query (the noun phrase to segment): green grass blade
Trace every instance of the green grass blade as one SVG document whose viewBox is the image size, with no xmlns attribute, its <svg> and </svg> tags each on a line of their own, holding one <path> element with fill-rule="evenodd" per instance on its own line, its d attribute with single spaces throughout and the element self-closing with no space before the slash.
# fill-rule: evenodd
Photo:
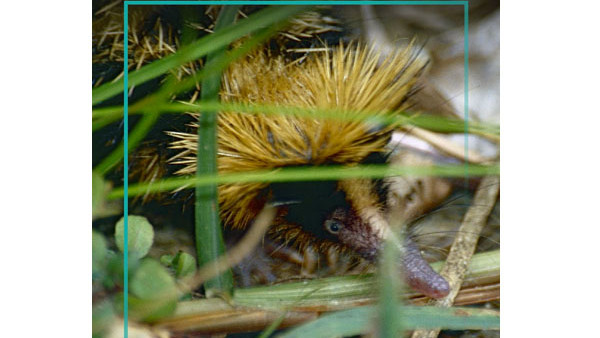
<svg viewBox="0 0 600 338">
<path fill-rule="evenodd" d="M 475 330 L 488 329 L 498 329 L 500 325 L 500 319 L 498 314 L 485 309 L 463 308 L 465 307 L 448 308 L 405 306 L 395 311 L 396 316 L 401 316 L 406 329 L 426 328 L 458 329 L 462 330 L 469 329 Z M 296 327 L 276 337 L 282 338 L 311 337 L 337 337 L 358 335 L 367 333 L 371 330 L 376 314 L 376 306 L 365 306 L 325 315 L 314 321 Z M 394 336 L 398 336 L 399 332 L 395 332 Z"/>
<path fill-rule="evenodd" d="M 379 277 L 378 281 L 379 287 L 379 300 L 376 308 L 378 317 L 377 320 L 378 325 L 379 337 L 389 338 L 398 336 L 398 332 L 404 332 L 403 310 L 404 308 L 402 301 L 398 296 L 399 284 L 400 284 L 397 266 L 399 255 L 398 247 L 393 244 L 393 242 L 388 240 L 385 244 L 379 266 Z"/>
<path fill-rule="evenodd" d="M 136 125 L 128 137 L 128 150 L 132 150 L 141 141 L 154 125 L 161 114 L 155 111 L 144 115 Z M 104 175 L 121 161 L 123 160 L 124 148 L 123 142 L 121 142 L 117 148 L 110 154 L 101 161 L 94 169 L 96 171 Z"/>
<path fill-rule="evenodd" d="M 448 133 L 465 132 L 465 121 L 461 119 L 442 118 L 438 116 L 422 114 L 413 120 L 413 125 L 426 129 L 443 133 Z M 469 132 L 471 133 L 475 132 L 485 134 L 499 135 L 500 129 L 498 125 L 486 124 L 469 121 Z M 440 125 L 440 121 L 444 121 L 444 123 Z M 475 131 L 471 131 L 472 128 L 475 128 Z"/>
<path fill-rule="evenodd" d="M 217 259 L 224 253 L 225 247 L 220 223 L 217 184 L 201 186 L 196 186 L 195 197 L 195 234 L 198 259 L 200 267 Z M 198 121 L 197 167 L 196 176 L 211 175 L 217 174 L 217 141 L 216 112 L 201 112 Z M 225 293 L 230 294 L 233 287 L 233 277 L 231 271 L 227 270 L 220 275 L 204 283 L 207 296 Z M 221 83 L 221 74 L 217 73 L 202 80 L 202 89 L 201 96 L 202 100 L 218 100 Z M 215 34 L 234 22 L 239 6 L 224 6 L 220 13 L 215 26 Z M 220 60 L 225 54 L 225 48 L 207 56 L 205 67 L 210 69 L 216 61 Z"/>
<path fill-rule="evenodd" d="M 463 165 L 449 165 L 425 167 L 421 166 L 399 166 L 377 165 L 362 165 L 353 167 L 344 167 L 340 166 L 324 167 L 283 168 L 271 170 L 253 171 L 215 175 L 206 175 L 194 177 L 171 178 L 148 183 L 141 183 L 130 185 L 128 189 L 130 197 L 150 193 L 170 191 L 183 187 L 191 188 L 200 185 L 204 186 L 214 184 L 256 182 L 270 182 L 332 180 L 355 178 L 378 178 L 390 176 L 408 175 L 421 176 L 462 177 L 467 173 L 470 177 L 492 175 L 498 175 L 500 170 L 498 165 L 483 166 L 479 165 L 471 165 L 467 168 Z M 108 195 L 109 199 L 123 197 L 123 188 L 119 187 L 112 190 Z"/>
<path fill-rule="evenodd" d="M 410 116 L 402 113 L 385 116 L 375 116 L 379 112 L 367 111 L 344 111 L 337 109 L 309 108 L 260 104 L 231 103 L 200 101 L 194 104 L 181 102 L 157 104 L 153 106 L 165 113 L 181 113 L 199 111 L 210 112 L 221 111 L 271 115 L 278 114 L 292 114 L 296 116 L 316 117 L 326 119 L 356 121 L 365 121 L 385 125 L 393 124 L 398 125 L 412 125 L 424 128 L 432 131 L 460 133 L 464 133 L 464 120 L 433 116 L 422 114 Z M 93 109 L 92 118 L 100 121 L 105 119 L 118 120 L 122 114 L 122 106 Z M 495 136 L 499 135 L 499 128 L 493 125 L 471 122 L 469 126 L 469 133 Z M 143 112 L 135 107 L 130 107 L 129 112 L 134 114 Z"/>
</svg>

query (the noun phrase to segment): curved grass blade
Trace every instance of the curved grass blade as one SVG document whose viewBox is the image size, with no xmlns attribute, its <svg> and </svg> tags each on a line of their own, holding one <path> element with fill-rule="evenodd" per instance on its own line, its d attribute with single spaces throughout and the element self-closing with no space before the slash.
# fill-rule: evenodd
<svg viewBox="0 0 600 338">
<path fill-rule="evenodd" d="M 153 110 L 153 112 L 143 115 L 142 119 L 137 123 L 133 130 L 129 133 L 128 140 L 128 152 L 133 149 L 146 135 L 154 125 L 161 114 Z M 116 149 L 99 163 L 94 169 L 96 171 L 104 175 L 116 165 L 123 160 L 124 152 L 123 140 Z"/>
</svg>

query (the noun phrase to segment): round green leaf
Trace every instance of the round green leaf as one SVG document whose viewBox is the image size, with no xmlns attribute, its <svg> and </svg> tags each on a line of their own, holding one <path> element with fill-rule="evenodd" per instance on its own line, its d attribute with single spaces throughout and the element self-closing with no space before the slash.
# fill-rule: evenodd
<svg viewBox="0 0 600 338">
<path fill-rule="evenodd" d="M 131 295 L 130 300 L 130 306 L 133 313 L 142 320 L 152 321 L 169 315 L 174 312 L 179 295 L 174 278 L 170 275 L 166 268 L 161 265 L 158 261 L 151 259 L 144 259 L 140 264 L 138 268 L 133 275 L 130 284 Z"/>
<path fill-rule="evenodd" d="M 130 259 L 139 259 L 145 256 L 151 248 L 153 242 L 154 234 L 153 228 L 146 218 L 142 216 L 128 215 L 128 238 L 127 240 Z M 117 247 L 124 253 L 124 218 L 121 218 L 117 223 L 115 229 L 115 238 Z"/>
<path fill-rule="evenodd" d="M 142 299 L 151 299 L 161 297 L 166 294 L 170 295 L 172 293 L 177 291 L 175 281 L 165 268 L 160 263 L 153 259 L 142 260 L 138 268 L 134 273 L 130 284 L 131 292 Z"/>
<path fill-rule="evenodd" d="M 194 257 L 186 252 L 180 251 L 176 256 L 173 263 L 175 270 L 175 274 L 177 278 L 184 278 L 193 275 L 196 271 L 196 261 Z"/>
</svg>

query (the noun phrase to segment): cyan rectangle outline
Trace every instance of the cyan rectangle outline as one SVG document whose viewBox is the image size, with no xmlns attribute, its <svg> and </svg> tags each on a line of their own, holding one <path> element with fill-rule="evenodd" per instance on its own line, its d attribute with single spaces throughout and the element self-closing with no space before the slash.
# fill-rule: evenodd
<svg viewBox="0 0 600 338">
<path fill-rule="evenodd" d="M 123 311 L 124 329 L 124 337 L 128 338 L 128 129 L 128 16 L 128 5 L 216 5 L 214 4 L 222 5 L 462 5 L 464 8 L 464 92 L 465 142 L 464 148 L 465 154 L 465 179 L 468 180 L 468 77 L 469 72 L 468 65 L 469 56 L 468 29 L 468 24 L 469 20 L 468 13 L 469 1 L 167 1 L 163 0 L 153 1 L 146 1 L 124 0 L 124 91 L 123 95 L 124 101 L 124 121 L 123 126 L 124 138 L 123 142 L 124 148 L 124 208 L 124 285 L 123 289 L 124 297 Z"/>
</svg>

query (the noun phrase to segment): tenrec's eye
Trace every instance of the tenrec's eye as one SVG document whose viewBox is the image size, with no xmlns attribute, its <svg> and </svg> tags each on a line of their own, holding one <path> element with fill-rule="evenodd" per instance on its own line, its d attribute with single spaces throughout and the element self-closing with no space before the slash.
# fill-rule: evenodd
<svg viewBox="0 0 600 338">
<path fill-rule="evenodd" d="M 325 226 L 326 230 L 333 234 L 337 234 L 343 226 L 341 223 L 335 220 L 328 220 L 325 222 Z"/>
</svg>

